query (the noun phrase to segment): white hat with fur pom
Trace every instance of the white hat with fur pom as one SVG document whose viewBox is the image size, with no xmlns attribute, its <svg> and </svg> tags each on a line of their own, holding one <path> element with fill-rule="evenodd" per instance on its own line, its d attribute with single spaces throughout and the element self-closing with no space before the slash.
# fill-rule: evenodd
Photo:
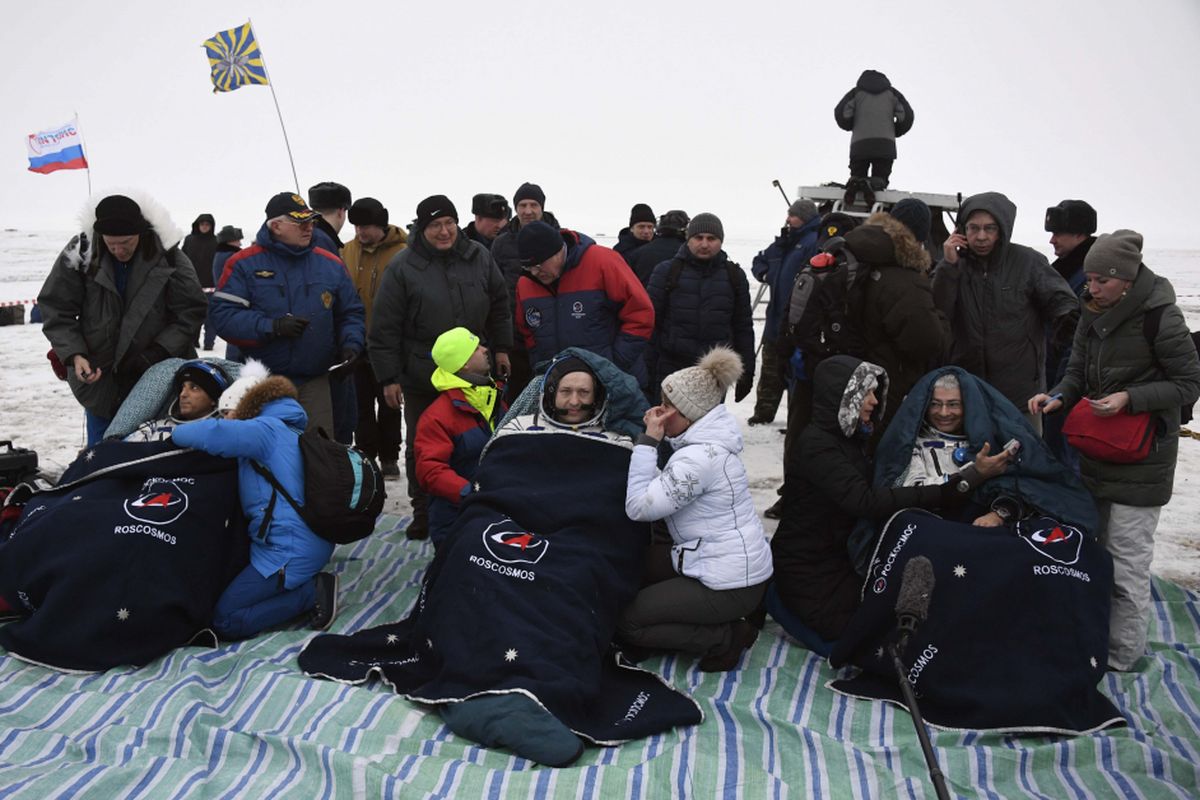
<svg viewBox="0 0 1200 800">
<path fill-rule="evenodd" d="M 694 423 L 723 401 L 728 389 L 736 383 L 743 373 L 743 364 L 740 356 L 728 347 L 717 346 L 701 357 L 695 366 L 682 369 L 668 375 L 662 382 L 662 395 L 685 417 Z"/>
<path fill-rule="evenodd" d="M 239 376 L 221 395 L 218 407 L 219 411 L 226 414 L 236 408 L 243 397 L 250 389 L 270 375 L 268 368 L 262 362 L 249 358 L 240 371 Z"/>
</svg>

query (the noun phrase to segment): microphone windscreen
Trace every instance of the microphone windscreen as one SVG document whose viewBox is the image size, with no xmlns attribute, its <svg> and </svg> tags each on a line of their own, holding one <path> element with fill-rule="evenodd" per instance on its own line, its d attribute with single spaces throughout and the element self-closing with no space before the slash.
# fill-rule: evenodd
<svg viewBox="0 0 1200 800">
<path fill-rule="evenodd" d="M 910 617 L 922 622 L 927 618 L 930 600 L 935 581 L 932 564 L 926 556 L 918 556 L 908 561 L 904 566 L 896 606 L 897 617 Z"/>
</svg>

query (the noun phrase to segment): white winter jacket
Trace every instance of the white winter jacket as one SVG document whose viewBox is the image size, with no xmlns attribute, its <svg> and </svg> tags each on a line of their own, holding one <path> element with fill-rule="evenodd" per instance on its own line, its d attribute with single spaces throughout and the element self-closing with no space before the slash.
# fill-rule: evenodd
<svg viewBox="0 0 1200 800">
<path fill-rule="evenodd" d="M 772 557 L 762 524 L 753 505 L 746 472 L 739 456 L 744 443 L 737 423 L 723 404 L 717 406 L 677 437 L 666 439 L 675 451 L 661 473 L 657 469 L 657 449 L 641 443 L 634 448 L 627 482 L 626 513 L 633 521 L 665 520 L 674 542 L 672 563 L 679 574 L 697 579 L 710 589 L 723 590 L 753 586 L 767 581 L 772 576 Z"/>
</svg>

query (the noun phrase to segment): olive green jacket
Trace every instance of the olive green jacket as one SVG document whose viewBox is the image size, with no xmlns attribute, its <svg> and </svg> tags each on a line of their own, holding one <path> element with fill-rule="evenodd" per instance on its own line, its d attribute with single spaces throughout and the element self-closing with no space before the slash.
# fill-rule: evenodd
<svg viewBox="0 0 1200 800">
<path fill-rule="evenodd" d="M 1120 391 L 1129 392 L 1129 413 L 1152 412 L 1156 419 L 1156 436 L 1150 455 L 1140 462 L 1124 464 L 1097 461 L 1081 454 L 1081 473 L 1086 486 L 1098 500 L 1106 500 L 1127 505 L 1149 507 L 1165 505 L 1171 497 L 1177 456 L 1180 407 L 1200 399 L 1200 362 L 1170 282 L 1143 265 L 1125 297 L 1110 309 L 1100 309 L 1085 301 L 1074 339 L 1072 354 L 1063 380 L 1049 392 L 1062 392 L 1065 414 L 1084 397 L 1097 398 Z M 1143 330 L 1148 311 L 1164 306 L 1152 349 Z"/>
</svg>

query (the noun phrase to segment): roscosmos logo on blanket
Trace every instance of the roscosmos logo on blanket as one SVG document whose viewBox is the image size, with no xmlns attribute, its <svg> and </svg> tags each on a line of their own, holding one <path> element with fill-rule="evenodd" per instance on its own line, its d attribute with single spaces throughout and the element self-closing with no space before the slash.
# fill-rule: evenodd
<svg viewBox="0 0 1200 800">
<path fill-rule="evenodd" d="M 142 486 L 139 494 L 135 497 L 125 499 L 124 508 L 129 517 L 139 521 L 155 525 L 167 525 L 178 519 L 188 508 L 188 496 L 175 480 L 153 478 L 146 481 Z"/>
<path fill-rule="evenodd" d="M 522 563 L 535 564 L 541 560 L 548 548 L 548 542 L 545 538 L 531 532 L 510 527 L 515 524 L 510 520 L 505 523 L 497 523 L 490 526 L 483 532 L 483 543 L 489 554 L 498 561 L 510 564 Z"/>
<path fill-rule="evenodd" d="M 1077 528 L 1063 524 L 1055 524 L 1052 520 L 1043 518 L 1031 524 L 1023 523 L 1017 527 L 1019 535 L 1036 551 L 1052 561 L 1065 565 L 1072 565 L 1078 562 L 1083 538 L 1081 531 Z"/>
</svg>

